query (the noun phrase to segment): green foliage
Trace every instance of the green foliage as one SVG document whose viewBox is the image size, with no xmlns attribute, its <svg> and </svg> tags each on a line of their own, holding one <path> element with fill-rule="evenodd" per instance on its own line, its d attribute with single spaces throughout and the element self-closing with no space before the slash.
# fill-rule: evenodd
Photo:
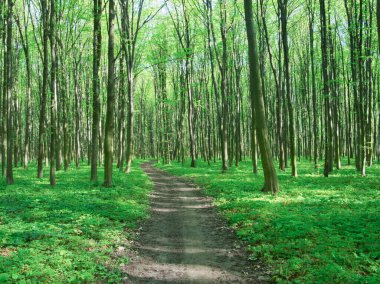
<svg viewBox="0 0 380 284">
<path fill-rule="evenodd" d="M 239 168 L 232 168 L 225 174 L 220 174 L 220 164 L 209 165 L 199 160 L 195 169 L 176 163 L 167 166 L 159 165 L 158 166 L 175 174 L 190 178 L 205 188 L 205 193 L 214 197 L 214 202 L 235 229 L 238 236 L 247 242 L 252 259 L 262 258 L 273 267 L 275 280 L 279 283 L 380 283 L 380 201 L 379 164 L 368 169 L 368 177 L 363 178 L 358 175 L 352 166 L 344 166 L 343 169 L 327 178 L 323 177 L 322 169 L 314 169 L 314 165 L 302 160 L 299 166 L 300 178 L 292 178 L 289 172 L 278 172 L 282 191 L 276 197 L 260 191 L 263 180 L 262 174 L 252 175 L 251 162 L 242 162 Z"/>
<path fill-rule="evenodd" d="M 21 283 L 77 283 L 101 281 L 106 282 L 121 282 L 120 264 L 128 262 L 127 256 L 117 257 L 111 257 L 115 246 L 126 246 L 126 240 L 132 238 L 132 229 L 136 228 L 138 222 L 148 216 L 148 194 L 152 186 L 147 177 L 139 167 L 137 162 L 132 173 L 128 175 L 115 170 L 113 175 L 115 187 L 105 188 L 91 184 L 89 180 L 89 166 L 81 165 L 81 169 L 57 172 L 57 185 L 54 189 L 49 186 L 48 177 L 40 180 L 35 178 L 36 169 L 33 165 L 28 170 L 16 169 L 15 174 L 16 184 L 5 187 L 4 181 L 1 181 L 0 194 L 0 283 L 8 282 Z M 100 169 L 99 176 L 103 174 Z"/>
</svg>

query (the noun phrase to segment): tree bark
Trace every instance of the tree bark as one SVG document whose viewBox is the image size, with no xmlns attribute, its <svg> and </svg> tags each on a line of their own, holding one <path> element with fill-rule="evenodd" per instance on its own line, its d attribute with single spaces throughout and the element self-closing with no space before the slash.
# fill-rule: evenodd
<svg viewBox="0 0 380 284">
<path fill-rule="evenodd" d="M 280 7 L 282 38 L 283 49 L 284 55 L 284 63 L 286 95 L 286 99 L 288 108 L 289 124 L 290 154 L 291 158 L 292 176 L 297 177 L 296 153 L 295 130 L 294 114 L 293 105 L 293 101 L 291 91 L 290 65 L 288 40 L 287 23 L 288 19 L 287 8 L 288 0 L 280 0 Z"/>
<path fill-rule="evenodd" d="M 79 59 L 74 58 L 74 71 L 73 69 L 74 77 L 74 108 L 75 118 L 74 139 L 75 161 L 75 165 L 77 169 L 79 168 L 80 158 L 80 150 L 81 146 L 80 139 L 80 134 L 81 130 L 80 125 L 80 118 L 81 114 L 80 101 L 81 101 L 80 96 L 79 81 L 75 78 L 79 78 L 81 59 L 81 54 L 79 58 Z"/>
<path fill-rule="evenodd" d="M 120 118 L 118 118 L 119 123 L 118 136 L 119 141 L 117 158 L 118 160 L 118 167 L 120 171 L 123 171 L 124 164 L 125 158 L 125 148 L 124 150 L 125 142 L 125 112 L 126 104 L 125 83 L 124 60 L 124 53 L 122 52 L 121 54 L 119 67 L 120 65 L 120 71 L 119 94 L 119 102 Z"/>
<path fill-rule="evenodd" d="M 325 153 L 324 172 L 324 176 L 327 177 L 332 168 L 332 131 L 332 120 L 330 95 L 330 87 L 328 71 L 328 46 L 329 46 L 327 30 L 327 24 L 325 4 L 325 0 L 319 0 L 320 6 L 321 37 L 322 64 L 323 86 L 323 93 L 325 104 Z"/>
<path fill-rule="evenodd" d="M 54 24 L 55 20 L 55 0 L 50 0 L 50 34 L 51 56 L 51 83 L 50 88 L 51 86 L 51 110 L 50 117 L 51 115 L 50 133 L 51 137 L 50 138 L 50 186 L 56 186 L 55 170 L 56 159 L 55 161 L 56 154 L 55 150 L 56 144 L 56 134 L 57 130 L 56 126 L 57 104 L 57 88 L 56 75 L 57 67 L 56 56 L 57 54 L 55 42 L 55 28 Z"/>
<path fill-rule="evenodd" d="M 271 147 L 268 138 L 268 132 L 266 123 L 267 119 L 265 116 L 264 101 L 263 94 L 261 88 L 259 62 L 257 48 L 256 36 L 253 21 L 252 0 L 244 0 L 244 4 L 245 18 L 248 42 L 249 67 L 250 69 L 250 81 L 251 103 L 254 110 L 257 135 L 259 145 L 262 159 L 265 181 L 263 191 L 275 194 L 279 191 L 279 187 L 277 175 L 273 162 Z"/>
<path fill-rule="evenodd" d="M 227 130 L 228 122 L 228 111 L 227 88 L 227 83 L 228 79 L 227 72 L 227 62 L 228 58 L 227 49 L 227 40 L 226 11 L 226 0 L 219 0 L 220 12 L 220 29 L 222 45 L 222 51 L 221 62 L 219 62 L 219 66 L 221 77 L 220 84 L 220 90 L 222 102 L 221 131 L 222 168 L 222 172 L 228 171 L 228 128 Z"/>
<path fill-rule="evenodd" d="M 29 46 L 28 33 L 26 23 L 25 6 L 23 12 L 24 18 L 24 31 L 21 27 L 20 21 L 16 16 L 16 22 L 19 32 L 25 58 L 26 69 L 27 81 L 26 102 L 25 109 L 25 120 L 24 141 L 24 148 L 23 165 L 25 169 L 28 168 L 29 159 L 30 153 L 30 136 L 31 116 L 30 112 L 31 106 L 31 68 L 30 57 Z"/>
<path fill-rule="evenodd" d="M 113 156 L 113 146 L 114 124 L 115 102 L 115 68 L 114 45 L 114 29 L 115 9 L 115 5 L 114 0 L 109 0 L 109 6 L 108 45 L 108 72 L 107 95 L 107 107 L 105 128 L 104 147 L 104 187 L 112 187 L 112 178 Z"/>
<path fill-rule="evenodd" d="M 13 118 L 13 112 L 12 108 L 13 100 L 12 92 L 13 84 L 12 59 L 13 53 L 12 41 L 13 24 L 13 7 L 14 5 L 13 0 L 8 0 L 7 22 L 6 49 L 6 64 L 4 67 L 6 76 L 5 81 L 6 87 L 7 107 L 7 158 L 6 177 L 6 181 L 9 185 L 14 183 L 13 172 L 13 149 L 14 141 Z"/>
<path fill-rule="evenodd" d="M 380 52 L 380 0 L 377 0 L 377 26 L 378 38 L 378 42 L 379 54 Z"/>
<path fill-rule="evenodd" d="M 90 179 L 93 183 L 98 181 L 98 174 L 97 167 L 99 148 L 99 132 L 100 110 L 100 79 L 99 74 L 101 54 L 101 42 L 102 38 L 101 33 L 101 22 L 102 4 L 102 0 L 94 0 L 93 14 L 94 20 L 93 48 L 93 89 L 93 105 L 92 128 L 92 132 L 91 169 L 91 174 Z"/>
<path fill-rule="evenodd" d="M 128 62 L 128 85 L 127 90 L 128 96 L 128 105 L 127 122 L 127 126 L 126 149 L 126 167 L 125 171 L 126 173 L 130 173 L 131 172 L 131 168 L 133 152 L 133 137 L 134 115 L 134 75 L 133 64 L 132 62 Z"/>
<path fill-rule="evenodd" d="M 43 28 L 43 78 L 41 99 L 40 106 L 39 128 L 38 145 L 38 150 L 37 173 L 37 177 L 42 179 L 43 175 L 43 168 L 44 150 L 45 136 L 46 106 L 47 99 L 48 77 L 48 33 L 49 35 L 48 26 L 48 9 L 46 0 L 41 0 L 41 9 Z"/>
<path fill-rule="evenodd" d="M 278 147 L 279 165 L 279 169 L 285 172 L 285 158 L 283 136 L 284 138 L 283 132 L 283 128 L 282 105 L 282 97 L 281 80 L 282 76 L 277 74 L 281 73 L 281 66 L 279 72 L 276 70 L 273 58 L 273 56 L 270 44 L 269 35 L 266 22 L 265 11 L 263 0 L 260 0 L 261 19 L 262 19 L 264 33 L 268 51 L 269 56 L 269 60 L 275 81 L 276 91 L 276 111 L 277 133 Z M 279 62 L 281 65 L 281 59 L 279 55 Z M 279 54 L 281 51 L 279 48 Z"/>
<path fill-rule="evenodd" d="M 313 117 L 313 139 L 314 137 L 313 144 L 313 153 L 315 168 L 317 168 L 318 160 L 318 139 L 319 141 L 318 132 L 318 113 L 316 85 L 315 63 L 314 56 L 314 35 L 313 28 L 315 15 L 313 10 L 314 6 L 312 4 L 314 0 L 308 1 L 309 29 L 309 37 L 310 53 L 311 67 L 310 65 L 311 70 L 312 92 Z"/>
</svg>

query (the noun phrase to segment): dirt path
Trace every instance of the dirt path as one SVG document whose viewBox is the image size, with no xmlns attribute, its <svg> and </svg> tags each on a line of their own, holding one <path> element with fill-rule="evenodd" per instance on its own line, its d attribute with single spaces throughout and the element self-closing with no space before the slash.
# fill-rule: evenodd
<svg viewBox="0 0 380 284">
<path fill-rule="evenodd" d="M 211 201 L 202 195 L 199 189 L 182 180 L 163 171 L 153 168 L 150 164 L 146 164 L 142 167 L 156 185 L 151 197 L 152 205 L 151 219 L 144 225 L 139 239 L 134 248 L 135 252 L 132 256 L 132 263 L 123 268 L 128 275 L 125 283 L 267 283 L 269 278 L 260 264 L 253 264 L 247 260 L 247 255 L 237 248 L 239 243 L 235 238 L 233 232 L 226 228 L 211 206 Z"/>
</svg>

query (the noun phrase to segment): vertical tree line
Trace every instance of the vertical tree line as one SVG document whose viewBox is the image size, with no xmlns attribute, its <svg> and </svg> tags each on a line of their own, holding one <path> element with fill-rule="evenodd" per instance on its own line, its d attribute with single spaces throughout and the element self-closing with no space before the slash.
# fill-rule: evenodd
<svg viewBox="0 0 380 284">
<path fill-rule="evenodd" d="M 1 62 L 0 119 L 0 147 L 2 174 L 9 184 L 13 183 L 13 168 L 21 165 L 25 168 L 36 165 L 38 178 L 43 178 L 43 169 L 49 167 L 51 186 L 56 184 L 56 172 L 86 163 L 91 167 L 90 180 L 98 183 L 98 167 L 104 166 L 104 186 L 112 186 L 112 173 L 115 165 L 126 174 L 133 170 L 133 159 L 153 157 L 166 163 L 176 160 L 195 168 L 200 158 L 209 164 L 220 162 L 221 172 L 227 173 L 231 167 L 239 167 L 241 161 L 252 160 L 253 173 L 265 172 L 265 191 L 278 192 L 273 163 L 294 177 L 298 176 L 297 162 L 306 158 L 327 177 L 346 165 L 353 164 L 360 175 L 365 176 L 367 168 L 380 159 L 379 144 L 380 138 L 378 45 L 379 31 L 379 0 L 337 1 L 318 0 L 296 1 L 283 0 L 275 2 L 267 0 L 247 1 L 203 0 L 150 2 L 145 0 L 93 1 L 56 0 L 20 1 L 6 0 L 0 3 Z"/>
</svg>

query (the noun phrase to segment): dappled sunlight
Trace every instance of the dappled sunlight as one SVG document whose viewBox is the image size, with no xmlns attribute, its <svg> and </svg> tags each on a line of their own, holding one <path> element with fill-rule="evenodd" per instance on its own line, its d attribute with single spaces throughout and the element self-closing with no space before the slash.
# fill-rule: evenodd
<svg viewBox="0 0 380 284">
<path fill-rule="evenodd" d="M 136 228 L 138 221 L 147 217 L 149 204 L 148 195 L 153 186 L 139 167 L 137 161 L 135 170 L 128 176 L 117 171 L 114 172 L 114 187 L 107 189 L 89 182 L 89 169 L 88 165 L 83 165 L 77 170 L 61 171 L 57 173 L 57 186 L 53 189 L 49 184 L 49 178 L 35 179 L 36 169 L 33 165 L 26 170 L 20 168 L 15 170 L 16 184 L 0 190 L 0 251 L 18 251 L 8 255 L 6 259 L 0 257 L 0 269 L 1 279 L 6 279 L 17 272 L 18 280 L 28 279 L 33 282 L 63 283 L 67 281 L 76 282 L 92 282 L 94 278 L 111 277 L 120 277 L 120 271 L 117 263 L 111 264 L 110 252 L 113 246 L 125 241 L 128 237 L 128 230 Z M 126 261 L 125 257 L 117 261 Z M 110 262 L 106 268 L 106 261 Z M 58 266 L 60 273 L 56 273 Z M 27 262 L 28 268 L 24 269 Z M 102 271 L 108 271 L 105 275 Z"/>
<path fill-rule="evenodd" d="M 136 281 L 148 282 L 151 281 L 167 283 L 173 282 L 174 283 L 183 282 L 184 278 L 188 281 L 213 281 L 211 282 L 221 281 L 227 277 L 230 279 L 236 278 L 231 274 L 226 271 L 220 269 L 215 267 L 204 265 L 193 265 L 171 264 L 156 264 L 154 270 L 151 269 L 151 264 L 147 263 L 141 265 L 133 270 L 128 270 L 128 274 L 130 275 L 129 279 Z M 141 277 L 142 274 L 145 277 Z"/>
<path fill-rule="evenodd" d="M 197 187 L 166 173 L 155 169 L 149 166 L 144 168 L 154 183 L 155 190 L 152 194 L 151 207 L 151 219 L 142 226 L 139 238 L 134 246 L 136 253 L 131 262 L 123 268 L 128 275 L 127 282 L 179 283 L 217 283 L 221 282 L 232 283 L 248 283 L 260 276 L 265 277 L 266 273 L 261 269 L 253 269 L 247 261 L 248 256 L 234 246 L 236 241 L 233 237 L 232 232 L 226 229 L 224 225 L 216 214 L 211 203 L 212 199 L 204 196 Z"/>
<path fill-rule="evenodd" d="M 367 170 L 367 177 L 361 177 L 354 167 L 343 165 L 340 171 L 335 170 L 328 178 L 323 177 L 323 166 L 316 170 L 313 164 L 303 160 L 299 165 L 299 178 L 291 177 L 289 171 L 283 172 L 278 171 L 281 191 L 277 196 L 260 192 L 263 181 L 262 172 L 254 176 L 249 162 L 241 162 L 239 168 L 230 168 L 226 174 L 220 174 L 220 162 L 210 166 L 198 160 L 199 169 L 195 169 L 174 163 L 170 166 L 165 166 L 166 170 L 181 176 L 193 176 L 195 182 L 203 186 L 205 192 L 213 197 L 215 205 L 219 208 L 242 239 L 248 242 L 252 259 L 263 258 L 275 268 L 279 282 L 296 277 L 300 282 L 305 275 L 314 282 L 323 279 L 338 283 L 364 282 L 373 283 L 380 268 L 379 262 L 380 240 L 378 229 L 380 225 L 380 184 L 377 179 L 380 165 L 376 164 Z M 201 169 L 207 169 L 207 177 L 201 173 Z"/>
</svg>

